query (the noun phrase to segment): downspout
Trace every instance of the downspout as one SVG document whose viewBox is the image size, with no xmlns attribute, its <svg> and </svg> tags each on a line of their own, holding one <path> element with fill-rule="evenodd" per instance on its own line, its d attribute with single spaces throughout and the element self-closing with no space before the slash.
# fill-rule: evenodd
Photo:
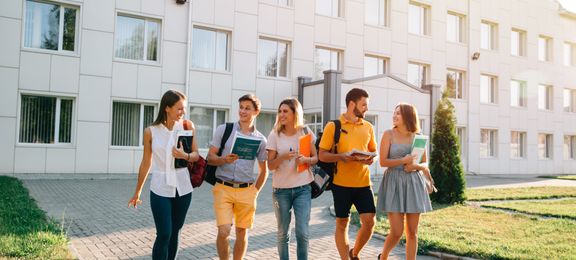
<svg viewBox="0 0 576 260">
<path fill-rule="evenodd" d="M 190 92 L 190 59 L 191 49 L 192 19 L 192 1 L 188 1 L 188 11 L 187 34 L 187 40 L 186 55 L 185 74 L 185 93 L 188 98 L 186 110 L 184 111 L 188 111 L 186 118 L 189 119 L 190 117 L 190 106 L 189 102 Z"/>
<path fill-rule="evenodd" d="M 471 44 L 470 38 L 471 40 L 471 12 L 470 14 L 471 9 L 470 5 L 471 1 L 469 0 L 467 2 L 467 7 L 468 19 L 466 19 L 467 27 L 467 32 L 468 36 L 466 40 L 468 41 L 468 52 L 466 57 L 467 61 L 468 80 L 468 91 L 467 96 L 468 100 L 467 105 L 467 126 L 468 130 L 466 135 L 466 149 L 465 153 L 466 159 L 466 165 L 465 174 L 469 173 L 470 157 L 469 152 L 468 152 L 470 144 L 469 143 L 470 137 L 469 139 L 470 133 L 470 104 L 471 100 L 470 96 L 471 78 L 471 66 L 470 62 Z"/>
</svg>

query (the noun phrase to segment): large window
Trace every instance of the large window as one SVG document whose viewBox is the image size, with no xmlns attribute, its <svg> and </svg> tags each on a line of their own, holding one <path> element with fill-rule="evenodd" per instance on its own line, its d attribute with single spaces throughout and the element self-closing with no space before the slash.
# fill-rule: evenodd
<svg viewBox="0 0 576 260">
<path fill-rule="evenodd" d="M 117 19 L 115 36 L 116 38 L 115 55 L 117 58 L 146 61 L 158 61 L 160 38 L 160 21 L 153 19 L 135 17 L 124 15 L 118 15 Z"/>
<path fill-rule="evenodd" d="M 323 15 L 337 17 L 342 15 L 340 15 L 341 13 L 340 0 L 316 0 L 316 13 L 319 14 Z"/>
<path fill-rule="evenodd" d="M 339 51 L 322 48 L 317 47 L 315 51 L 315 73 L 316 79 L 323 79 L 324 77 L 323 71 L 327 70 L 338 70 L 340 67 L 340 59 L 341 55 Z"/>
<path fill-rule="evenodd" d="M 387 62 L 386 58 L 379 57 L 375 56 L 367 55 L 365 56 L 364 57 L 364 77 L 373 76 L 383 74 L 387 73 L 386 72 Z"/>
<path fill-rule="evenodd" d="M 461 156 L 464 157 L 466 153 L 466 128 L 464 127 L 457 127 L 456 129 L 458 138 L 460 153 Z"/>
<path fill-rule="evenodd" d="M 553 108 L 552 104 L 553 98 L 553 88 L 552 86 L 544 85 L 538 85 L 538 108 L 541 110 L 552 110 Z"/>
<path fill-rule="evenodd" d="M 565 135 L 564 138 L 564 159 L 568 160 L 572 160 L 576 159 L 576 135 L 571 135 L 573 136 L 567 135 Z"/>
<path fill-rule="evenodd" d="M 553 143 L 553 135 L 551 134 L 538 134 L 538 155 L 539 159 L 551 159 L 552 157 Z"/>
<path fill-rule="evenodd" d="M 429 7 L 416 3 L 409 3 L 409 32 L 414 34 L 423 35 L 429 35 L 430 28 L 429 23 Z"/>
<path fill-rule="evenodd" d="M 448 70 L 447 72 L 446 81 L 446 85 L 448 92 L 449 90 L 448 96 L 449 98 L 462 99 L 464 98 L 463 91 L 464 93 L 464 73 L 461 71 L 452 70 Z"/>
<path fill-rule="evenodd" d="M 195 27 L 193 28 L 192 51 L 192 67 L 210 70 L 225 71 L 229 70 L 230 57 L 229 50 L 230 35 L 228 32 L 204 28 Z"/>
<path fill-rule="evenodd" d="M 211 141 L 213 137 L 214 131 L 216 127 L 227 122 L 227 111 L 222 109 L 211 108 L 197 107 L 190 107 L 190 119 L 194 124 L 196 132 L 195 135 L 196 141 L 199 149 L 208 149 Z"/>
<path fill-rule="evenodd" d="M 518 107 L 526 107 L 527 105 L 527 91 L 526 82 L 514 80 L 510 80 L 510 96 L 511 106 Z"/>
<path fill-rule="evenodd" d="M 274 127 L 276 121 L 276 117 L 277 113 L 265 112 L 261 112 L 256 119 L 255 123 L 256 127 L 264 136 L 268 137 L 269 133 L 270 134 Z"/>
<path fill-rule="evenodd" d="M 488 75 L 481 75 L 480 78 L 480 101 L 483 103 L 487 103 L 496 104 L 497 102 L 497 93 L 498 95 L 497 87 L 497 83 L 496 77 Z"/>
<path fill-rule="evenodd" d="M 551 61 L 552 59 L 552 47 L 553 45 L 552 38 L 545 36 L 540 35 L 538 38 L 538 60 L 541 61 Z"/>
<path fill-rule="evenodd" d="M 482 49 L 491 50 L 495 50 L 497 47 L 497 24 L 486 21 L 482 21 L 481 24 L 480 31 L 481 29 L 481 47 Z"/>
<path fill-rule="evenodd" d="M 511 158 L 526 158 L 526 132 L 512 131 L 511 133 L 510 150 L 510 154 Z"/>
<path fill-rule="evenodd" d="M 511 43 L 510 47 L 511 55 L 518 56 L 526 56 L 526 32 L 522 30 L 517 29 L 513 29 L 511 30 L 510 43 Z"/>
<path fill-rule="evenodd" d="M 365 0 L 364 7 L 365 5 L 365 23 L 372 25 L 384 26 L 388 25 L 389 8 L 389 4 L 390 0 Z"/>
<path fill-rule="evenodd" d="M 310 113 L 304 114 L 304 123 L 314 132 L 317 137 L 319 133 L 323 131 L 322 119 L 322 115 L 321 111 L 316 113 Z"/>
<path fill-rule="evenodd" d="M 288 73 L 288 60 L 289 44 L 286 42 L 267 39 L 259 39 L 258 53 L 259 57 L 258 64 L 258 74 L 263 76 L 278 77 L 287 77 Z"/>
<path fill-rule="evenodd" d="M 19 138 L 19 143 L 59 144 L 57 143 L 71 143 L 72 131 L 73 99 L 69 98 L 31 95 L 23 94 L 21 100 Z"/>
<path fill-rule="evenodd" d="M 152 124 L 154 120 L 154 114 L 155 106 L 150 104 L 145 104 L 133 103 L 114 101 L 112 109 L 112 131 L 111 146 L 142 146 L 143 134 L 144 129 Z"/>
<path fill-rule="evenodd" d="M 481 129 L 481 133 L 480 152 L 480 157 L 483 158 L 491 158 L 496 157 L 497 141 L 497 132 L 496 130 L 486 129 Z"/>
<path fill-rule="evenodd" d="M 447 28 L 446 34 L 447 38 L 447 41 L 463 43 L 464 41 L 464 34 L 463 30 L 464 26 L 464 19 L 462 15 L 454 13 L 448 13 L 447 16 L 447 22 L 446 20 Z"/>
<path fill-rule="evenodd" d="M 76 51 L 77 33 L 77 20 L 78 8 L 76 7 L 45 2 L 27 1 L 26 2 L 26 14 L 24 38 L 24 47 L 61 51 Z"/>
<path fill-rule="evenodd" d="M 563 107 L 565 112 L 576 112 L 576 89 L 564 89 L 563 92 Z"/>
<path fill-rule="evenodd" d="M 408 62 L 407 81 L 410 83 L 416 86 L 421 87 L 428 83 L 429 79 L 429 66 L 424 64 L 414 63 L 410 62 L 409 64 Z"/>
</svg>

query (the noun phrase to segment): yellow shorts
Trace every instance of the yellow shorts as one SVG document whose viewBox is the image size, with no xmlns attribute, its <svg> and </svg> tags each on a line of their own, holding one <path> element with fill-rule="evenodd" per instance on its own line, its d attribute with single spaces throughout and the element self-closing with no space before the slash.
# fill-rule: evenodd
<svg viewBox="0 0 576 260">
<path fill-rule="evenodd" d="M 253 225 L 257 202 L 258 191 L 254 185 L 244 188 L 235 188 L 216 183 L 212 191 L 214 198 L 214 207 L 216 218 L 217 226 L 226 225 L 226 224 L 231 225 L 234 218 L 236 227 L 251 229 Z"/>
</svg>

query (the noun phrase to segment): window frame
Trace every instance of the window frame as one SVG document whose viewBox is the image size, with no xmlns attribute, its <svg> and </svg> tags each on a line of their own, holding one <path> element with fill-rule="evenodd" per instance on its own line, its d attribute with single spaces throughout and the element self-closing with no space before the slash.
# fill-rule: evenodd
<svg viewBox="0 0 576 260">
<path fill-rule="evenodd" d="M 498 129 L 482 128 L 479 130 L 481 131 L 480 136 L 480 143 L 481 147 L 484 143 L 482 141 L 482 132 L 486 130 L 488 135 L 487 152 L 489 154 L 483 155 L 480 147 L 479 158 L 484 159 L 493 159 L 498 158 Z"/>
<path fill-rule="evenodd" d="M 389 65 L 389 59 L 388 57 L 380 56 L 369 54 L 365 54 L 363 58 L 364 67 L 363 68 L 363 75 L 364 77 L 368 77 L 386 74 L 388 73 Z M 381 61 L 382 61 L 382 72 L 374 75 L 367 75 L 366 72 L 366 59 L 369 58 L 376 59 L 378 63 Z M 378 71 L 381 69 L 377 68 L 377 72 Z M 378 68 L 380 65 L 381 64 L 378 64 Z"/>
<path fill-rule="evenodd" d="M 513 130 L 510 133 L 510 158 L 513 159 L 527 159 L 527 131 Z M 519 156 L 513 156 L 513 152 L 512 154 L 513 148 L 512 149 L 513 141 L 513 135 L 515 132 L 518 136 L 518 152 Z"/>
<path fill-rule="evenodd" d="M 114 61 L 151 65 L 158 65 L 162 64 L 162 46 L 163 38 L 164 22 L 161 17 L 151 16 L 150 15 L 144 16 L 140 14 L 135 14 L 130 12 L 124 11 L 118 11 L 116 12 L 114 29 L 115 30 L 114 37 L 113 62 Z M 132 59 L 120 57 L 117 56 L 116 53 L 118 47 L 118 34 L 117 30 L 118 22 L 118 18 L 119 16 L 135 19 L 139 19 L 144 21 L 144 34 L 143 43 L 144 43 L 142 56 L 141 59 Z M 157 53 L 157 60 L 147 60 L 148 44 L 148 22 L 157 22 L 159 27 L 157 45 L 156 49 Z"/>
<path fill-rule="evenodd" d="M 564 66 L 573 67 L 571 66 L 576 66 L 576 44 L 571 42 L 564 42 L 563 45 L 563 53 L 562 62 Z M 568 50 L 570 52 L 567 54 Z"/>
<path fill-rule="evenodd" d="M 431 17 L 431 7 L 425 4 L 413 1 L 408 2 L 408 33 L 413 35 L 426 36 L 431 36 L 431 27 L 430 23 Z M 411 31 L 411 26 L 412 21 L 411 14 L 411 6 L 417 7 L 422 9 L 418 12 L 419 31 L 417 32 Z"/>
<path fill-rule="evenodd" d="M 553 160 L 554 156 L 553 151 L 553 134 L 547 133 L 538 133 L 537 138 L 537 144 L 538 160 Z M 544 149 L 544 157 L 542 157 L 540 149 L 541 149 L 540 145 L 540 139 L 543 134 L 544 136 L 544 142 L 545 140 Z"/>
<path fill-rule="evenodd" d="M 569 135 L 564 135 L 563 150 L 564 156 L 564 160 L 576 160 L 576 135 L 571 135 L 567 134 Z M 568 151 L 566 151 L 566 146 L 568 146 Z M 567 145 L 566 140 L 568 140 L 568 144 Z"/>
<path fill-rule="evenodd" d="M 553 60 L 553 38 L 549 36 L 543 35 L 539 35 L 537 40 L 538 58 L 537 56 L 538 61 L 545 62 L 552 62 Z M 544 48 L 544 50 L 541 50 L 541 40 L 543 40 Z M 544 56 L 543 59 L 540 58 L 541 54 L 545 55 Z"/>
<path fill-rule="evenodd" d="M 527 37 L 527 32 L 524 30 L 518 28 L 512 27 L 510 33 L 510 55 L 517 57 L 526 57 L 527 55 L 527 45 L 526 41 Z M 518 33 L 518 45 L 515 47 L 518 49 L 518 53 L 514 53 L 513 50 L 513 41 L 512 41 L 514 33 Z"/>
<path fill-rule="evenodd" d="M 204 151 L 208 151 L 212 140 L 211 140 L 215 133 L 216 129 L 220 124 L 218 124 L 218 112 L 224 112 L 224 123 L 228 122 L 229 121 L 230 113 L 230 108 L 220 107 L 198 106 L 191 104 L 188 105 L 189 116 L 190 118 L 193 107 L 194 108 L 208 109 L 212 109 L 212 131 L 210 134 L 210 138 L 208 141 L 208 148 L 200 147 L 202 146 L 198 145 L 198 149 Z M 193 122 L 196 127 L 197 129 L 198 127 L 199 123 L 191 118 L 189 119 L 193 121 Z"/>
<path fill-rule="evenodd" d="M 576 113 L 576 89 L 564 88 L 563 91 L 563 105 L 562 103 L 563 111 L 566 113 Z M 566 100 L 568 96 L 568 107 L 566 107 Z"/>
<path fill-rule="evenodd" d="M 466 42 L 465 35 L 466 37 L 465 26 L 465 22 L 466 16 L 462 14 L 455 12 L 449 11 L 447 12 L 446 25 L 446 41 L 453 43 L 458 43 L 465 44 Z M 453 16 L 457 18 L 456 33 L 457 33 L 456 38 L 455 40 L 450 39 L 449 33 L 447 32 L 451 31 L 448 29 L 450 25 L 449 20 L 449 16 Z"/>
<path fill-rule="evenodd" d="M 480 49 L 485 50 L 493 51 L 498 50 L 498 24 L 490 21 L 485 20 L 481 20 L 480 33 Z M 489 40 L 489 48 L 484 48 L 482 43 L 483 41 L 482 25 L 484 25 L 488 26 L 489 31 L 488 31 L 490 39 Z"/>
<path fill-rule="evenodd" d="M 276 79 L 291 79 L 291 46 L 292 46 L 290 41 L 262 36 L 258 38 L 258 45 L 257 64 L 258 62 L 257 71 L 257 76 L 262 77 Z M 261 40 L 266 41 L 270 41 L 276 43 L 276 75 L 272 76 L 260 74 L 260 69 L 259 71 L 260 64 L 260 60 L 261 56 L 260 49 L 261 44 L 260 43 Z M 278 61 L 280 59 L 278 51 L 278 45 L 280 42 L 286 44 L 286 76 L 281 76 L 279 72 Z"/>
<path fill-rule="evenodd" d="M 314 133 L 317 137 L 319 133 L 323 131 L 322 111 L 311 111 L 309 112 L 305 112 L 304 115 L 304 124 L 310 128 Z M 314 122 L 307 122 L 306 117 L 311 115 L 314 120 Z"/>
<path fill-rule="evenodd" d="M 550 112 L 553 111 L 554 107 L 553 102 L 554 98 L 553 93 L 553 87 L 552 85 L 544 84 L 539 84 L 537 90 L 538 90 L 537 95 L 538 102 L 538 106 L 537 106 L 539 111 L 546 111 Z M 545 98 L 545 103 L 543 109 L 541 106 L 541 98 L 540 96 L 541 88 L 544 88 Z"/>
<path fill-rule="evenodd" d="M 75 146 L 75 142 L 77 121 L 76 119 L 77 113 L 77 96 L 65 93 L 44 93 L 33 91 L 23 91 L 18 93 L 17 121 L 16 122 L 16 140 L 15 142 L 16 146 L 25 147 L 71 147 Z M 20 134 L 22 119 L 21 112 L 22 114 L 22 96 L 52 97 L 57 99 L 55 112 L 54 133 L 54 143 L 32 143 L 20 142 Z M 72 100 L 71 122 L 70 127 L 70 143 L 59 142 L 60 112 L 61 99 Z"/>
<path fill-rule="evenodd" d="M 466 141 L 467 135 L 466 126 L 457 126 L 456 129 L 456 135 L 459 139 L 460 156 L 462 157 L 466 157 L 467 152 L 466 147 L 467 149 L 467 139 Z"/>
<path fill-rule="evenodd" d="M 498 90 L 498 77 L 496 76 L 491 75 L 487 74 L 481 74 L 480 77 L 480 103 L 483 104 L 490 104 L 494 105 L 498 104 L 499 99 Z M 488 96 L 489 100 L 487 102 L 483 100 L 483 92 L 485 87 L 483 84 L 483 78 L 487 78 L 489 79 L 489 83 L 487 91 L 488 91 Z"/>
<path fill-rule="evenodd" d="M 192 24 L 191 29 L 192 27 L 191 38 L 192 36 L 190 47 L 191 45 L 190 58 L 190 69 L 197 71 L 213 72 L 222 73 L 231 73 L 232 71 L 232 40 L 232 31 L 230 31 L 223 29 L 196 24 Z M 216 60 L 217 55 L 213 56 L 214 67 L 210 68 L 200 67 L 194 66 L 193 60 L 195 47 L 194 46 L 194 29 L 198 29 L 206 31 L 211 31 L 215 33 L 222 33 L 227 36 L 226 57 L 226 70 L 221 70 L 216 68 L 217 58 Z M 214 53 L 216 54 L 216 49 Z"/>
<path fill-rule="evenodd" d="M 466 98 L 466 86 L 465 84 L 466 80 L 466 76 L 465 71 L 455 69 L 447 68 L 446 73 L 446 90 L 448 87 L 448 77 L 452 74 L 457 75 L 458 79 L 455 80 L 455 83 L 454 96 L 449 96 L 450 99 L 465 100 Z M 458 82 L 461 82 L 462 86 L 457 86 Z"/>
<path fill-rule="evenodd" d="M 527 83 L 528 82 L 520 80 L 512 79 L 510 81 L 510 88 L 509 86 L 510 94 L 510 106 L 516 108 L 527 108 Z M 518 82 L 519 90 L 519 96 L 518 105 L 515 105 L 512 101 L 513 96 L 512 95 L 512 82 Z"/>
<path fill-rule="evenodd" d="M 424 78 L 419 81 L 423 81 L 420 85 L 416 85 L 414 86 L 422 88 L 424 85 L 429 84 L 430 80 L 430 65 L 422 63 L 409 61 L 407 65 L 408 68 L 406 78 L 409 83 L 413 84 L 410 80 L 409 76 L 410 70 L 410 65 L 413 65 L 420 66 L 424 69 L 422 71 L 424 74 Z"/>
<path fill-rule="evenodd" d="M 110 149 L 119 150 L 123 150 L 143 149 L 144 145 L 143 143 L 144 137 L 144 132 L 147 127 L 143 125 L 144 123 L 144 112 L 145 106 L 153 106 L 153 117 L 152 124 L 157 117 L 159 107 L 159 103 L 155 102 L 137 100 L 123 99 L 113 99 L 110 104 L 110 121 L 109 140 L 108 144 L 109 144 Z M 138 141 L 138 145 L 135 146 L 131 145 L 113 145 L 112 143 L 114 127 L 113 124 L 114 107 L 114 103 L 135 104 L 140 105 L 139 114 L 138 132 L 139 136 Z"/>
<path fill-rule="evenodd" d="M 365 0 L 364 7 L 364 13 L 365 17 L 364 20 L 364 24 L 372 26 L 383 27 L 389 27 L 390 25 L 390 0 Z M 368 16 L 366 11 L 369 6 L 365 3 L 368 1 L 376 1 L 378 4 L 378 16 L 377 18 L 378 22 L 377 25 L 366 20 Z"/>
<path fill-rule="evenodd" d="M 330 7 L 331 11 L 331 14 L 327 14 L 321 13 L 318 12 L 318 4 L 322 2 L 316 0 L 314 8 L 315 8 L 315 15 L 319 15 L 329 17 L 339 18 L 343 18 L 344 16 L 344 1 L 340 0 L 323 0 L 326 1 L 330 1 L 331 5 Z M 335 10 L 334 6 L 335 2 L 338 5 Z M 338 12 L 335 16 L 334 11 Z"/>
<path fill-rule="evenodd" d="M 337 66 L 336 70 L 341 71 L 342 71 L 343 67 L 343 51 L 341 50 L 327 47 L 319 46 L 315 46 L 314 53 L 314 74 L 317 74 L 315 75 L 314 76 L 315 80 L 319 80 L 324 78 L 322 73 L 322 77 L 318 78 L 315 77 L 319 76 L 316 72 L 316 65 L 317 65 L 319 61 L 317 53 L 318 48 L 319 49 L 324 50 L 330 52 L 330 68 L 332 65 L 332 56 L 334 51 L 337 55 Z M 329 70 L 333 70 L 331 67 Z"/>
</svg>

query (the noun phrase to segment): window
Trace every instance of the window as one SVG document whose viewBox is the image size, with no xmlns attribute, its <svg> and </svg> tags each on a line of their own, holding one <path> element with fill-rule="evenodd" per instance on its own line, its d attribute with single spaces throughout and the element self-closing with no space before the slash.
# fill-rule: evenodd
<svg viewBox="0 0 576 260">
<path fill-rule="evenodd" d="M 565 135 L 564 138 L 564 159 L 568 160 L 572 160 L 576 159 L 576 135 L 571 135 L 573 136 L 567 135 Z"/>
<path fill-rule="evenodd" d="M 551 134 L 538 134 L 538 155 L 539 159 L 551 159 L 552 157 L 553 141 L 553 135 Z"/>
<path fill-rule="evenodd" d="M 573 66 L 576 64 L 576 60 L 575 49 L 576 49 L 575 44 L 574 44 L 566 42 L 563 45 L 563 64 L 566 66 Z"/>
<path fill-rule="evenodd" d="M 159 46 L 160 40 L 160 21 L 146 18 L 139 18 L 122 15 L 118 15 L 115 34 L 116 38 L 115 57 L 125 59 L 145 61 L 158 61 Z"/>
<path fill-rule="evenodd" d="M 567 112 L 576 112 L 576 89 L 564 89 L 563 92 L 563 103 L 564 111 Z"/>
<path fill-rule="evenodd" d="M 416 86 L 421 87 L 428 83 L 429 67 L 428 65 L 410 62 L 408 65 L 407 77 L 407 81 L 412 84 Z"/>
<path fill-rule="evenodd" d="M 338 70 L 340 67 L 340 59 L 341 55 L 339 51 L 321 48 L 316 48 L 315 53 L 315 71 L 316 79 L 323 79 L 324 77 L 323 71 L 327 70 Z"/>
<path fill-rule="evenodd" d="M 551 61 L 552 59 L 552 48 L 553 44 L 552 42 L 552 38 L 545 36 L 540 35 L 538 38 L 538 60 L 541 61 Z"/>
<path fill-rule="evenodd" d="M 538 108 L 542 110 L 552 110 L 552 106 L 553 90 L 552 86 L 544 85 L 538 85 Z"/>
<path fill-rule="evenodd" d="M 314 132 L 317 137 L 319 133 L 323 131 L 322 118 L 322 113 L 318 112 L 319 113 L 310 113 L 304 114 L 304 123 Z"/>
<path fill-rule="evenodd" d="M 24 47 L 61 51 L 76 51 L 77 20 L 78 8 L 71 6 L 43 2 L 29 1 L 26 1 L 26 14 L 24 40 Z"/>
<path fill-rule="evenodd" d="M 510 84 L 510 88 L 511 106 L 518 107 L 526 107 L 527 105 L 527 91 L 526 82 L 514 80 L 511 80 Z"/>
<path fill-rule="evenodd" d="M 449 90 L 448 96 L 449 98 L 462 99 L 463 99 L 464 95 L 463 96 L 464 86 L 464 81 L 463 77 L 464 73 L 460 71 L 452 70 L 448 70 L 447 72 L 446 81 L 446 85 L 448 92 Z"/>
<path fill-rule="evenodd" d="M 316 13 L 322 15 L 337 17 L 340 16 L 340 0 L 316 0 Z"/>
<path fill-rule="evenodd" d="M 19 134 L 19 143 L 51 144 L 66 143 L 71 143 L 72 129 L 73 98 L 41 96 L 23 94 L 21 98 L 20 125 Z"/>
<path fill-rule="evenodd" d="M 491 158 L 496 157 L 497 140 L 497 131 L 495 130 L 485 129 L 481 129 L 480 157 L 483 158 Z"/>
<path fill-rule="evenodd" d="M 526 158 L 526 132 L 512 131 L 511 134 L 510 150 L 510 154 L 511 158 Z"/>
<path fill-rule="evenodd" d="M 291 1 L 289 0 L 265 0 L 267 1 L 263 1 L 261 2 L 265 2 L 278 5 L 283 6 L 289 6 L 291 5 Z"/>
<path fill-rule="evenodd" d="M 429 16 L 428 11 L 428 7 L 420 4 L 414 3 L 410 3 L 409 8 L 409 32 L 414 34 L 421 35 L 429 35 L 429 28 L 428 23 Z"/>
<path fill-rule="evenodd" d="M 510 40 L 511 46 L 511 55 L 518 56 L 526 56 L 526 32 L 518 29 L 512 29 L 511 34 Z"/>
<path fill-rule="evenodd" d="M 367 55 L 365 56 L 364 57 L 364 77 L 374 76 L 376 75 L 385 74 L 386 72 L 387 63 L 387 59 L 385 58 L 374 56 Z"/>
<path fill-rule="evenodd" d="M 464 26 L 463 21 L 464 20 L 463 16 L 458 14 L 452 13 L 448 13 L 447 16 L 447 22 L 446 20 L 447 28 L 447 41 L 463 43 L 464 41 L 464 34 L 463 30 Z"/>
<path fill-rule="evenodd" d="M 190 107 L 190 120 L 194 123 L 196 134 L 195 132 L 197 144 L 199 149 L 207 149 L 210 147 L 210 143 L 213 137 L 214 132 L 217 126 L 226 123 L 227 119 L 227 111 L 222 109 L 211 108 L 195 107 Z"/>
<path fill-rule="evenodd" d="M 363 119 L 367 121 L 373 125 L 375 132 L 376 135 L 377 133 L 377 115 L 374 115 L 366 114 L 364 118 Z"/>
<path fill-rule="evenodd" d="M 458 127 L 456 128 L 457 132 L 459 146 L 461 156 L 465 156 L 466 146 L 466 128 L 464 127 Z"/>
<path fill-rule="evenodd" d="M 365 0 L 365 23 L 367 24 L 380 26 L 384 26 L 388 25 L 389 8 L 389 4 L 390 0 Z"/>
<path fill-rule="evenodd" d="M 153 105 L 113 101 L 112 116 L 112 131 L 111 146 L 142 146 L 143 134 L 144 129 L 152 124 L 154 120 L 154 114 L 155 106 Z"/>
<path fill-rule="evenodd" d="M 255 125 L 258 130 L 259 131 L 266 137 L 270 134 L 274 127 L 276 121 L 276 117 L 277 113 L 263 112 L 261 112 L 256 119 Z"/>
<path fill-rule="evenodd" d="M 493 23 L 485 21 L 483 21 L 482 20 L 480 29 L 481 31 L 481 47 L 482 49 L 491 50 L 495 50 L 497 45 L 497 25 Z"/>
<path fill-rule="evenodd" d="M 425 133 L 426 133 L 425 129 L 426 127 L 426 123 L 425 119 L 420 118 L 419 122 L 420 124 L 420 133 L 424 134 Z"/>
<path fill-rule="evenodd" d="M 229 47 L 229 40 L 230 34 L 226 32 L 204 28 L 195 27 L 193 28 L 192 51 L 192 67 L 212 70 L 225 71 L 229 70 L 229 62 L 230 58 Z"/>
<path fill-rule="evenodd" d="M 487 103 L 496 104 L 497 102 L 497 92 L 496 77 L 487 75 L 481 75 L 480 78 L 480 101 L 483 103 Z"/>
<path fill-rule="evenodd" d="M 285 42 L 281 41 L 272 40 L 266 39 L 259 39 L 258 53 L 259 57 L 258 64 L 258 74 L 263 76 L 278 77 L 287 77 L 288 73 L 288 52 L 289 44 Z"/>
</svg>

